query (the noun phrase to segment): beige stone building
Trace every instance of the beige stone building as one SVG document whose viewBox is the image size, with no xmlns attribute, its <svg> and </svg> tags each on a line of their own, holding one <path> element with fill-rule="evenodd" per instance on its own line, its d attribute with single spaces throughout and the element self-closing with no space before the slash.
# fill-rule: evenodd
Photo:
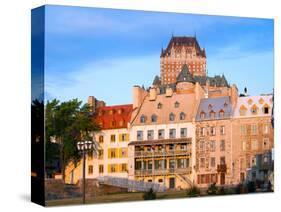
<svg viewBox="0 0 281 212">
<path fill-rule="evenodd" d="M 232 153 L 231 120 L 232 112 L 234 108 L 233 103 L 235 104 L 235 98 L 237 98 L 237 91 L 235 86 L 232 86 L 234 96 L 229 96 L 214 98 L 206 98 L 201 100 L 199 107 L 197 111 L 196 120 L 196 184 L 201 187 L 205 187 L 212 183 L 215 183 L 219 185 L 231 184 L 232 182 Z"/>
<path fill-rule="evenodd" d="M 106 106 L 102 104 L 94 108 L 93 121 L 101 126 L 101 131 L 94 133 L 94 139 L 99 142 L 100 148 L 98 155 L 88 154 L 86 158 L 86 179 L 94 179 L 100 177 L 107 176 L 119 178 L 128 178 L 128 145 L 130 138 L 129 126 L 128 125 L 131 118 L 132 108 L 132 104 L 126 105 Z M 77 165 L 73 163 L 69 163 L 65 171 L 66 179 L 65 178 L 66 183 L 75 184 L 82 176 L 82 164 L 80 160 Z M 90 103 L 92 103 L 93 98 L 89 98 Z"/>
<path fill-rule="evenodd" d="M 234 170 L 234 177 L 236 182 L 241 182 L 246 180 L 248 171 L 257 165 L 256 155 L 271 152 L 274 147 L 274 133 L 271 122 L 272 107 L 273 107 L 272 99 L 272 95 L 262 95 L 260 96 L 249 96 L 239 97 L 233 114 L 232 129 L 232 139 L 234 144 L 232 150 L 233 154 Z M 265 156 L 262 160 L 266 163 L 270 159 Z M 266 180 L 268 176 L 264 176 L 264 180 Z M 254 173 L 256 176 L 260 173 Z"/>
<path fill-rule="evenodd" d="M 190 187 L 194 183 L 195 145 L 195 130 L 194 119 L 200 99 L 204 97 L 204 91 L 198 82 L 193 81 L 191 74 L 188 70 L 187 66 L 184 66 L 178 77 L 174 88 L 167 86 L 162 88 L 156 84 L 147 91 L 137 86 L 133 87 L 133 111 L 130 126 L 131 124 L 130 136 L 131 134 L 131 141 L 129 144 L 129 178 L 142 181 L 158 183 L 170 189 L 182 189 Z"/>
</svg>

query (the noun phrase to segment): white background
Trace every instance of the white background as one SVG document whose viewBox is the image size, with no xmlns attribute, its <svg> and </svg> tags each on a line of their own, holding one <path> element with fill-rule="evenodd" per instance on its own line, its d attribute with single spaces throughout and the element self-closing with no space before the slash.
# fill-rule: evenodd
<svg viewBox="0 0 281 212">
<path fill-rule="evenodd" d="M 276 119 L 275 132 L 275 165 L 275 194 L 263 194 L 220 197 L 144 202 L 120 203 L 80 206 L 56 207 L 48 210 L 57 211 L 64 209 L 71 211 L 81 210 L 86 211 L 100 210 L 105 211 L 161 211 L 173 211 L 177 210 L 184 211 L 201 211 L 205 210 L 212 211 L 274 211 L 279 210 L 281 201 L 280 188 L 280 160 L 281 156 L 280 149 L 280 123 L 278 123 L 280 114 L 280 60 L 280 43 L 281 35 L 280 30 L 281 10 L 277 0 L 268 0 L 264 1 L 256 0 L 138 0 L 51 0 L 47 1 L 37 0 L 3 0 L 0 4 L 0 93 L 0 188 L 0 211 L 20 211 L 24 210 L 33 211 L 42 210 L 43 208 L 30 202 L 30 91 L 30 9 L 45 3 L 56 4 L 90 6 L 161 11 L 181 12 L 207 14 L 275 18 L 275 24 L 275 115 Z M 264 70 L 265 75 L 268 70 Z"/>
</svg>

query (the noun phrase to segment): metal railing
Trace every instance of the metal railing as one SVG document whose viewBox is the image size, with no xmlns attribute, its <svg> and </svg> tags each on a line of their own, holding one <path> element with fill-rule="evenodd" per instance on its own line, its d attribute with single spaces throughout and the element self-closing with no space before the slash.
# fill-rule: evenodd
<svg viewBox="0 0 281 212">
<path fill-rule="evenodd" d="M 190 174 L 192 170 L 191 171 L 191 167 L 186 167 L 188 168 L 178 168 L 162 169 L 153 169 L 139 170 L 135 170 L 135 176 L 147 176 L 164 175 L 176 173 L 179 174 Z"/>
<path fill-rule="evenodd" d="M 165 191 L 167 188 L 163 185 L 161 185 L 157 183 L 147 182 L 136 180 L 131 180 L 127 178 L 123 178 L 108 176 L 104 176 L 102 177 L 98 177 L 98 179 L 99 183 L 108 185 L 120 187 L 129 189 L 127 190 L 130 191 L 148 191 L 152 188 L 154 191 L 159 192 Z"/>
<path fill-rule="evenodd" d="M 188 149 L 184 150 L 177 150 L 161 151 L 135 151 L 135 157 L 151 157 L 168 156 L 172 156 L 183 155 L 187 155 L 191 154 L 191 149 Z"/>
</svg>

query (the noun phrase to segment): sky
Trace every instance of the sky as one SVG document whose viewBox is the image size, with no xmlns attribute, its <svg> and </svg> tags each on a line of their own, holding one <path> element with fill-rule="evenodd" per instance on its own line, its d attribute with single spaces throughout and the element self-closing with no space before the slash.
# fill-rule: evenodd
<svg viewBox="0 0 281 212">
<path fill-rule="evenodd" d="M 139 85 L 149 87 L 155 76 L 160 74 L 160 57 L 161 47 L 166 48 L 172 35 L 177 36 L 196 36 L 201 47 L 206 48 L 207 60 L 207 68 L 209 76 L 224 74 L 229 83 L 237 85 L 240 93 L 246 85 L 249 95 L 258 95 L 264 93 L 271 93 L 273 88 L 274 30 L 274 23 L 272 19 L 245 18 L 157 12 L 148 12 L 142 11 L 60 6 L 47 6 L 45 12 L 45 87 L 46 91 L 45 98 L 50 99 L 56 98 L 62 101 L 77 98 L 86 102 L 88 96 L 94 96 L 110 105 L 125 104 L 132 103 L 132 86 Z"/>
</svg>

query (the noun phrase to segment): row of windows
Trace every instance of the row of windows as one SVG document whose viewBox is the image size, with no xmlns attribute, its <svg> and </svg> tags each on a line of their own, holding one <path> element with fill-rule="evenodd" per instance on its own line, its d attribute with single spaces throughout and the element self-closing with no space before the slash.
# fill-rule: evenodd
<svg viewBox="0 0 281 212">
<path fill-rule="evenodd" d="M 250 146 L 247 147 L 247 142 L 243 140 L 241 143 L 242 143 L 242 151 L 246 151 L 250 149 L 251 150 L 258 150 L 260 146 L 263 150 L 268 150 L 270 147 L 269 142 L 269 138 L 263 138 L 261 143 L 256 139 L 252 139 L 249 144 Z"/>
<path fill-rule="evenodd" d="M 182 168 L 186 168 L 190 166 L 190 162 L 188 158 L 182 158 L 180 159 L 169 159 L 168 162 L 165 158 L 165 160 L 156 160 L 140 161 L 136 161 L 135 166 L 135 170 L 150 170 L 154 169 L 156 170 L 161 169 L 159 170 L 168 168 L 171 169 Z"/>
<path fill-rule="evenodd" d="M 150 121 L 152 122 L 150 123 L 156 123 L 158 119 L 158 118 L 154 113 L 151 117 Z M 169 116 L 169 121 L 175 121 L 176 115 L 174 113 L 170 113 Z M 145 115 L 141 115 L 140 120 L 141 123 L 146 123 L 147 121 L 147 117 Z M 179 116 L 180 121 L 181 120 L 185 120 L 186 116 L 187 115 L 183 112 L 181 112 Z M 157 107 L 159 109 L 163 108 L 162 107 L 162 105 L 160 102 Z M 179 106 L 174 106 L 177 107 Z"/>
<path fill-rule="evenodd" d="M 256 124 L 253 124 L 249 125 L 241 125 L 240 128 L 240 134 L 242 135 L 246 135 L 250 133 L 251 135 L 257 135 L 258 133 L 258 125 Z M 263 124 L 263 128 L 262 130 L 263 134 L 269 134 L 270 129 L 270 125 L 268 124 Z M 248 128 L 248 132 L 247 130 Z M 249 131 L 250 128 L 250 132 Z"/>
<path fill-rule="evenodd" d="M 202 152 L 206 151 L 208 148 L 211 152 L 215 152 L 216 151 L 217 141 L 213 140 L 212 140 L 208 142 L 204 141 L 200 141 L 199 144 L 199 150 Z M 225 151 L 225 140 L 220 140 L 219 144 L 220 150 L 221 151 Z"/>
<path fill-rule="evenodd" d="M 217 174 L 204 174 L 202 175 L 198 175 L 197 178 L 198 184 L 205 184 L 216 183 L 218 182 L 218 178 Z"/>
<path fill-rule="evenodd" d="M 250 111 L 252 115 L 256 115 L 258 113 L 259 109 L 260 108 L 255 105 L 253 105 L 250 109 Z M 240 107 L 239 114 L 240 112 L 240 116 L 245 116 L 248 109 L 243 105 Z M 264 105 L 266 106 L 262 107 L 262 113 L 265 114 L 269 114 L 269 107 L 268 105 Z"/>
<path fill-rule="evenodd" d="M 147 130 L 147 140 L 152 140 L 156 138 L 156 136 L 154 134 L 154 130 Z M 137 133 L 137 140 L 139 141 L 144 140 L 144 132 L 142 130 L 138 130 Z M 180 128 L 180 137 L 183 138 L 187 137 L 187 128 Z M 165 130 L 163 129 L 159 129 L 158 132 L 158 139 L 164 139 L 165 137 Z M 176 129 L 169 129 L 169 138 L 176 138 Z"/>
<path fill-rule="evenodd" d="M 225 114 L 224 110 L 221 109 L 218 113 L 218 117 L 221 118 L 223 118 Z M 212 111 L 209 112 L 209 118 L 213 118 L 212 119 L 216 117 L 216 112 L 212 110 Z M 200 116 L 201 119 L 205 119 L 206 117 L 206 113 L 203 111 L 201 111 Z"/>
<path fill-rule="evenodd" d="M 206 158 L 205 157 L 201 157 L 199 163 L 200 168 L 208 168 L 210 167 L 215 168 L 217 164 L 216 159 L 216 157 L 210 157 L 210 158 L 209 162 L 206 162 Z M 219 164 L 221 165 L 225 165 L 226 164 L 225 157 L 223 156 L 221 157 L 220 158 Z"/>
<path fill-rule="evenodd" d="M 109 159 L 114 158 L 123 158 L 127 157 L 127 148 L 109 148 L 108 151 L 108 157 Z"/>
<path fill-rule="evenodd" d="M 125 163 L 121 163 L 123 164 L 109 164 L 108 167 L 108 173 L 124 172 L 127 172 L 128 171 L 127 164 Z M 89 165 L 88 168 L 88 173 L 89 175 L 93 174 L 93 165 Z M 104 173 L 104 165 L 99 165 L 99 173 Z"/>
<path fill-rule="evenodd" d="M 101 116 L 105 114 L 112 115 L 116 113 L 121 114 L 124 112 L 124 109 L 120 108 L 121 109 L 114 109 L 106 111 L 107 110 L 99 110 L 98 115 Z"/>
<path fill-rule="evenodd" d="M 124 127 L 126 124 L 124 120 L 121 120 L 117 123 L 115 120 L 112 120 L 112 122 L 111 120 L 109 124 L 111 128 L 117 127 L 119 126 L 120 127 Z M 104 125 L 105 124 L 101 121 L 102 122 L 99 122 L 100 127 L 103 127 Z M 118 126 L 117 125 L 118 123 Z"/>
<path fill-rule="evenodd" d="M 129 134 L 127 133 L 121 133 L 123 134 L 118 134 L 118 141 L 122 142 L 123 141 L 129 141 Z M 111 134 L 110 137 L 110 142 L 116 142 L 117 140 L 117 135 L 115 134 Z M 102 135 L 100 135 L 98 139 L 100 143 L 103 143 L 104 141 L 104 136 Z"/>
<path fill-rule="evenodd" d="M 209 132 L 207 127 L 200 127 L 200 128 L 199 132 L 200 136 L 207 136 L 209 134 L 211 136 L 215 136 L 217 132 L 217 128 L 215 126 L 211 126 L 210 128 L 209 126 Z M 225 135 L 225 126 L 223 125 L 219 127 L 219 131 L 220 135 Z"/>
</svg>

